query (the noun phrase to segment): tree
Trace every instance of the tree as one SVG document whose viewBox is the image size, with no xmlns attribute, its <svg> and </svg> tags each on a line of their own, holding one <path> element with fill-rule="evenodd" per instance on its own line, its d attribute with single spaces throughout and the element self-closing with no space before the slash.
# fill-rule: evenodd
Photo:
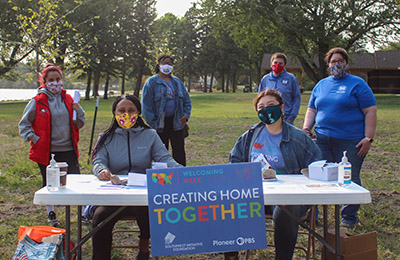
<svg viewBox="0 0 400 260">
<path fill-rule="evenodd" d="M 13 5 L 7 0 L 0 0 L 0 6 L 4 9 L 0 13 L 0 55 L 1 59 L 0 68 L 0 76 L 4 75 L 12 69 L 20 62 L 33 52 L 33 48 L 25 48 L 22 45 L 22 37 L 20 33 L 20 26 L 14 11 L 13 10 Z"/>
<path fill-rule="evenodd" d="M 152 37 L 154 44 L 154 56 L 158 56 L 161 54 L 167 54 L 171 55 L 172 53 L 176 53 L 176 46 L 174 43 L 177 32 L 176 33 L 177 27 L 176 29 L 178 23 L 180 19 L 172 13 L 167 13 L 155 21 L 151 26 Z"/>
<path fill-rule="evenodd" d="M 188 78 L 188 85 L 187 83 L 188 93 L 191 89 L 191 81 L 194 75 L 196 75 L 196 61 L 198 54 L 199 38 L 196 29 L 197 21 L 193 15 L 193 6 L 178 23 L 176 32 L 178 36 L 175 39 L 176 53 L 174 53 L 176 58 L 176 71 L 181 74 L 182 81 L 184 81 L 186 75 Z"/>
<path fill-rule="evenodd" d="M 15 44 L 22 46 L 21 48 L 28 51 L 32 50 L 35 54 L 32 63 L 37 74 L 40 70 L 41 63 L 45 60 L 51 60 L 60 55 L 60 48 L 63 44 L 55 45 L 56 39 L 60 37 L 61 32 L 72 28 L 72 25 L 66 21 L 66 16 L 81 5 L 78 1 L 73 3 L 74 5 L 71 10 L 61 10 L 61 1 L 48 0 L 30 1 L 24 1 L 10 0 L 13 6 L 12 8 L 19 26 L 21 41 Z"/>
<path fill-rule="evenodd" d="M 219 73 L 222 91 L 230 92 L 229 91 L 231 84 L 233 91 L 235 91 L 236 81 L 243 68 L 243 65 L 247 59 L 248 55 L 248 50 L 245 48 L 241 48 L 235 41 L 231 33 L 230 23 L 235 19 L 235 10 L 229 3 L 233 1 L 217 1 L 205 0 L 200 3 L 199 13 L 202 17 L 201 26 L 207 25 L 211 30 L 210 35 L 215 38 L 217 47 L 216 52 L 211 54 L 217 56 L 216 69 Z"/>
<path fill-rule="evenodd" d="M 231 10 L 232 15 L 224 23 L 230 33 L 231 36 L 237 45 L 241 48 L 245 49 L 248 56 L 244 56 L 242 60 L 243 67 L 247 68 L 247 73 L 249 77 L 249 82 L 250 92 L 252 92 L 252 86 L 254 81 L 259 84 L 261 77 L 261 65 L 264 52 L 265 53 L 277 52 L 282 39 L 278 37 L 274 37 L 274 26 L 271 21 L 259 17 L 255 17 L 248 12 L 247 1 L 221 1 L 221 7 L 216 8 L 218 13 L 225 9 Z M 256 74 L 256 80 L 253 79 L 253 74 Z"/>
<path fill-rule="evenodd" d="M 326 76 L 326 69 L 327 65 L 324 60 L 324 56 L 329 49 L 336 46 L 340 46 L 352 51 L 361 51 L 369 40 L 377 45 L 387 41 L 389 37 L 381 37 L 390 35 L 395 38 L 399 38 L 400 12 L 398 1 L 394 0 L 333 0 L 329 1 L 313 0 L 279 0 L 275 1 L 263 0 L 245 0 L 244 7 L 254 19 L 261 19 L 272 26 L 274 30 L 274 37 L 281 37 L 284 51 L 297 57 L 307 75 L 315 82 Z"/>
<path fill-rule="evenodd" d="M 392 42 L 388 44 L 388 45 L 381 48 L 382 50 L 387 51 L 400 51 L 400 41 L 396 42 Z"/>
<path fill-rule="evenodd" d="M 155 0 L 137 0 L 133 7 L 134 13 L 135 28 L 133 27 L 134 32 L 131 36 L 133 40 L 133 44 L 134 56 L 134 61 L 132 65 L 134 66 L 134 71 L 133 69 L 132 74 L 136 79 L 136 83 L 134 91 L 135 96 L 139 97 L 139 93 L 142 86 L 142 75 L 149 75 L 151 72 L 149 66 L 152 61 L 152 56 L 150 52 L 153 48 L 153 42 L 151 38 L 151 26 L 154 21 L 156 17 L 155 10 Z"/>
</svg>

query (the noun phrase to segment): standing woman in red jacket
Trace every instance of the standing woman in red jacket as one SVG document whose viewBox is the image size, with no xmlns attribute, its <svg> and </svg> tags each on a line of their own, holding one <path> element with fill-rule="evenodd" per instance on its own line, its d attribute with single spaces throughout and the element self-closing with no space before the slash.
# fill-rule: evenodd
<svg viewBox="0 0 400 260">
<path fill-rule="evenodd" d="M 38 163 L 41 173 L 43 181 L 42 187 L 46 186 L 46 168 L 49 163 L 51 157 L 51 153 L 55 154 L 55 160 L 58 162 L 67 162 L 68 166 L 68 173 L 76 174 L 80 174 L 78 159 L 79 155 L 78 151 L 79 129 L 85 124 L 85 113 L 79 103 L 74 103 L 73 99 L 66 91 L 63 87 L 62 73 L 61 68 L 52 64 L 47 64 L 45 69 L 41 73 L 38 78 L 40 85 L 38 93 L 26 106 L 19 124 L 19 132 L 22 138 L 26 141 L 30 141 L 31 147 L 29 154 L 29 158 L 33 161 Z M 46 206 L 48 214 L 48 221 L 53 226 L 57 226 L 58 222 L 54 210 L 54 206 Z M 76 111 L 76 120 L 73 120 L 73 111 Z"/>
</svg>

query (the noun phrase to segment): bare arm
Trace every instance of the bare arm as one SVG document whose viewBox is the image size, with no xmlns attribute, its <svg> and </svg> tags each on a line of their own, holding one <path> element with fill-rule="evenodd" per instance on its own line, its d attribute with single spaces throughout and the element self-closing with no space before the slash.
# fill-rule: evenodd
<svg viewBox="0 0 400 260">
<path fill-rule="evenodd" d="M 305 131 L 310 137 L 315 138 L 311 131 L 315 123 L 315 119 L 317 111 L 315 110 L 317 109 L 308 108 L 306 112 L 306 113 L 303 126 L 303 131 Z"/>
<path fill-rule="evenodd" d="M 365 138 L 360 141 L 356 146 L 357 148 L 361 146 L 361 148 L 357 155 L 360 157 L 365 156 L 369 150 L 371 146 L 370 138 L 371 140 L 375 135 L 377 119 L 377 105 L 362 109 L 361 110 L 365 117 L 365 132 L 364 134 Z"/>
</svg>

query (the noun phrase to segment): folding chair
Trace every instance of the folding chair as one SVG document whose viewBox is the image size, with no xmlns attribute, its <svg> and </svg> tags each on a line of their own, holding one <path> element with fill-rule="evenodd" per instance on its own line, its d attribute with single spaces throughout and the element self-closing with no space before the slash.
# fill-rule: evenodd
<svg viewBox="0 0 400 260">
<path fill-rule="evenodd" d="M 297 245 L 297 242 L 295 248 L 304 252 L 306 260 L 313 259 L 315 259 L 315 239 L 313 235 L 309 232 L 308 231 L 304 231 L 299 228 L 298 234 L 307 236 L 307 247 Z M 312 206 L 307 212 L 305 216 L 300 220 L 303 221 L 308 218 L 310 223 L 309 225 L 310 229 L 315 230 L 316 221 L 315 216 L 316 210 L 316 206 Z M 267 222 L 271 222 L 273 217 L 272 218 L 272 214 L 267 214 L 266 217 Z M 251 250 L 246 250 L 244 257 L 247 260 L 249 259 L 249 251 Z M 267 227 L 266 231 L 269 232 L 274 232 L 274 228 L 269 228 Z M 275 247 L 275 245 L 271 243 L 268 243 L 267 246 L 270 247 Z"/>
<path fill-rule="evenodd" d="M 114 235 L 118 233 L 130 233 L 139 234 L 140 232 L 139 228 L 136 226 L 138 228 L 130 229 L 117 229 L 113 230 L 112 235 L 112 245 L 111 247 L 112 249 L 117 248 L 134 248 L 138 249 L 139 248 L 138 244 L 118 244 Z M 120 221 L 128 221 L 137 220 L 133 217 L 127 217 L 119 220 Z M 159 260 L 158 256 L 154 258 L 157 260 Z"/>
</svg>

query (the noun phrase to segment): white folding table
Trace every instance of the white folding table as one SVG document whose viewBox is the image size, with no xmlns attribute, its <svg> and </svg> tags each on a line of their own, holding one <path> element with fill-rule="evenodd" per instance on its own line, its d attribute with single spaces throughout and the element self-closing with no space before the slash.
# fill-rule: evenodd
<svg viewBox="0 0 400 260">
<path fill-rule="evenodd" d="M 69 259 L 69 254 L 78 251 L 78 259 L 81 259 L 80 248 L 93 234 L 92 231 L 83 238 L 81 236 L 81 205 L 88 205 L 119 206 L 148 206 L 147 191 L 147 187 L 119 186 L 107 185 L 107 181 L 99 181 L 94 175 L 67 175 L 67 188 L 51 192 L 45 187 L 35 192 L 34 199 L 34 204 L 43 205 L 62 205 L 66 206 L 66 259 Z M 324 235 L 323 237 L 312 231 L 313 235 L 319 239 L 325 245 L 324 250 L 328 249 L 336 254 L 336 259 L 340 259 L 339 235 L 336 235 L 336 248 L 334 249 L 327 244 L 326 239 L 328 230 L 327 215 L 327 205 L 335 205 L 335 234 L 339 234 L 340 210 L 339 206 L 342 204 L 365 204 L 371 202 L 370 192 L 362 187 L 354 183 L 344 187 L 338 186 L 336 181 L 321 181 L 308 179 L 302 175 L 278 175 L 278 180 L 273 182 L 263 182 L 264 200 L 265 205 L 323 205 L 323 213 Z M 78 206 L 78 234 L 76 247 L 71 251 L 69 247 L 70 235 L 70 206 Z M 123 178 L 128 176 L 119 176 Z M 303 227 L 307 227 L 300 223 Z"/>
</svg>

